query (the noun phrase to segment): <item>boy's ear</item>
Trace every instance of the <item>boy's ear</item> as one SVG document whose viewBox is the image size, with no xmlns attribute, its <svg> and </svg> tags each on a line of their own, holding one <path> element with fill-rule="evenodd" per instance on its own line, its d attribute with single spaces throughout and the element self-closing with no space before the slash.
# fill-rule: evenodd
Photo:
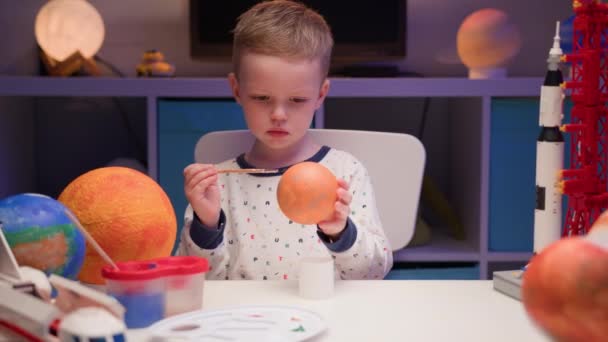
<svg viewBox="0 0 608 342">
<path fill-rule="evenodd" d="M 238 81 L 235 74 L 232 72 L 228 74 L 228 78 L 231 89 L 236 102 L 240 104 L 240 98 Z"/>
<path fill-rule="evenodd" d="M 319 94 L 316 105 L 316 109 L 319 109 L 323 102 L 329 91 L 330 85 L 330 80 L 326 77 L 320 89 Z"/>
</svg>

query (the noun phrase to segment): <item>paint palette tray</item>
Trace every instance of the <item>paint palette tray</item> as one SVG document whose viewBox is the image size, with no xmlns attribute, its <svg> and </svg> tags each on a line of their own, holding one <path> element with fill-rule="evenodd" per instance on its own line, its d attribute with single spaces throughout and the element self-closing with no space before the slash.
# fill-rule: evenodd
<svg viewBox="0 0 608 342">
<path fill-rule="evenodd" d="M 151 336 L 150 341 L 283 341 L 305 341 L 322 333 L 327 327 L 324 319 L 316 313 L 298 308 L 282 306 L 242 306 L 228 309 L 198 311 L 171 317 L 158 322 L 147 328 Z"/>
</svg>

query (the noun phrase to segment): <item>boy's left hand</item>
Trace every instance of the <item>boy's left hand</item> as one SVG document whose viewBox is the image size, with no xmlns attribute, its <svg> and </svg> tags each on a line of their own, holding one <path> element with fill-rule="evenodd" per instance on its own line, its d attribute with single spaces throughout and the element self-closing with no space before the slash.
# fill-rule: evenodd
<svg viewBox="0 0 608 342">
<path fill-rule="evenodd" d="M 338 179 L 337 200 L 334 206 L 334 213 L 329 219 L 322 221 L 317 224 L 320 229 L 328 236 L 333 239 L 337 239 L 346 226 L 348 216 L 350 212 L 350 204 L 352 200 L 352 196 L 349 191 L 349 185 L 344 179 Z"/>
</svg>

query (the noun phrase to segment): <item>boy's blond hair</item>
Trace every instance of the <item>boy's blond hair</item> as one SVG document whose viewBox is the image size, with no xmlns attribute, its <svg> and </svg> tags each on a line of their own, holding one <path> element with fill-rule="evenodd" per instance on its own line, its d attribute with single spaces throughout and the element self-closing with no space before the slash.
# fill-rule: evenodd
<svg viewBox="0 0 608 342">
<path fill-rule="evenodd" d="M 286 0 L 275 0 L 273 1 L 265 1 L 257 4 L 239 16 L 236 27 L 233 31 L 234 35 L 232 60 L 235 74 L 238 75 L 241 55 L 245 50 L 270 56 L 304 58 L 311 60 L 319 58 L 321 64 L 322 75 L 326 77 L 329 71 L 333 41 L 331 30 L 329 26 L 322 16 L 313 10 L 298 2 Z"/>
</svg>

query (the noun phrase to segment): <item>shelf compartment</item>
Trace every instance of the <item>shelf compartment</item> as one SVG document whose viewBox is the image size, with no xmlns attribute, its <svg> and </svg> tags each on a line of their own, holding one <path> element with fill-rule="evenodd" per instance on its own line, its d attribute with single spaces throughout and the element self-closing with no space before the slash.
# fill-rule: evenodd
<svg viewBox="0 0 608 342">
<path fill-rule="evenodd" d="M 456 240 L 444 234 L 433 232 L 430 243 L 425 245 L 412 247 L 406 247 L 393 253 L 395 262 L 418 261 L 478 261 L 480 257 L 478 246 L 469 241 L 462 241 Z"/>
<path fill-rule="evenodd" d="M 194 148 L 200 137 L 207 132 L 232 129 L 245 129 L 246 125 L 241 107 L 231 99 L 202 100 L 163 98 L 158 100 L 158 112 L 159 174 L 158 181 L 169 197 L 174 208 L 178 224 L 177 228 L 179 237 L 183 226 L 184 212 L 188 204 L 184 194 L 183 186 L 183 169 L 194 161 Z"/>
<path fill-rule="evenodd" d="M 479 264 L 474 262 L 454 262 L 450 263 L 442 262 L 424 262 L 420 263 L 396 263 L 393 268 L 384 279 L 387 280 L 399 280 L 403 279 L 414 280 L 427 280 L 431 279 L 450 280 L 477 280 L 480 276 Z"/>
<path fill-rule="evenodd" d="M 532 98 L 493 98 L 491 107 L 490 162 L 488 236 L 488 251 L 493 252 L 531 252 L 533 247 L 535 200 L 535 171 L 537 138 L 540 130 L 538 122 L 539 110 L 539 100 L 537 96 Z M 569 164 L 569 137 L 565 134 L 564 161 L 564 168 Z M 564 103 L 564 123 L 570 121 L 571 102 L 567 100 Z M 565 217 L 565 199 L 563 205 Z"/>
<path fill-rule="evenodd" d="M 490 262 L 527 262 L 531 259 L 533 254 L 530 252 L 489 252 L 487 255 L 487 260 Z"/>
</svg>

